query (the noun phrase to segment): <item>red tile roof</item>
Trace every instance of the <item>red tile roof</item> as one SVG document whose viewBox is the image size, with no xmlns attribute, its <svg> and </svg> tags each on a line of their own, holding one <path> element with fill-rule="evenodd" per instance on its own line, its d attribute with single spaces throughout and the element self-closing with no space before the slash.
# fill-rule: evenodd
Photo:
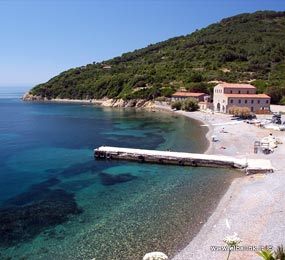
<svg viewBox="0 0 285 260">
<path fill-rule="evenodd" d="M 250 89 L 254 88 L 255 90 L 255 87 L 249 84 L 242 84 L 226 83 L 221 83 L 223 84 L 219 84 L 216 86 L 220 86 L 224 88 L 252 88 Z"/>
<path fill-rule="evenodd" d="M 175 93 L 171 96 L 176 97 L 197 97 L 201 96 L 206 95 L 205 93 L 201 93 L 185 92 L 177 92 Z"/>
<path fill-rule="evenodd" d="M 225 94 L 226 97 L 233 98 L 269 98 L 271 97 L 265 94 Z"/>
</svg>

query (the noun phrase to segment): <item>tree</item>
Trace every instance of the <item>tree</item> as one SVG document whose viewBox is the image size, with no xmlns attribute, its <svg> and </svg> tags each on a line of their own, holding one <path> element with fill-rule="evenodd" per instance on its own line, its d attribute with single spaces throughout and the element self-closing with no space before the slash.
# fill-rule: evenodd
<svg viewBox="0 0 285 260">
<path fill-rule="evenodd" d="M 174 109 L 180 110 L 182 107 L 182 102 L 180 101 L 176 101 L 171 104 L 171 108 Z"/>
<path fill-rule="evenodd" d="M 282 88 L 281 88 L 277 86 L 270 86 L 272 87 L 268 87 L 266 91 L 266 94 L 270 96 L 271 98 L 271 103 L 276 104 L 278 104 L 280 101 L 282 97 Z"/>
<path fill-rule="evenodd" d="M 182 107 L 182 109 L 188 111 L 195 111 L 199 109 L 198 101 L 194 98 L 188 98 L 183 102 Z"/>
<path fill-rule="evenodd" d="M 283 96 L 279 103 L 281 105 L 285 105 L 285 96 Z"/>
<path fill-rule="evenodd" d="M 208 27 L 197 31 L 192 34 L 173 38 L 165 41 L 150 45 L 148 47 L 124 54 L 120 57 L 71 69 L 61 73 L 47 82 L 34 87 L 29 93 L 48 98 L 87 98 L 91 97 L 100 98 L 106 97 L 111 98 L 133 98 L 140 97 L 148 99 L 153 99 L 159 96 L 171 97 L 172 89 L 176 91 L 180 86 L 194 92 L 202 92 L 211 94 L 213 88 L 206 82 L 215 81 L 237 82 L 255 79 L 258 93 L 265 93 L 271 96 L 271 103 L 278 104 L 285 93 L 285 78 L 284 69 L 285 63 L 283 58 L 285 54 L 284 33 L 285 12 L 269 12 L 265 11 L 252 14 L 244 14 L 225 19 Z M 105 64 L 110 65 L 112 69 L 104 69 Z M 225 73 L 223 69 L 228 69 Z"/>
</svg>

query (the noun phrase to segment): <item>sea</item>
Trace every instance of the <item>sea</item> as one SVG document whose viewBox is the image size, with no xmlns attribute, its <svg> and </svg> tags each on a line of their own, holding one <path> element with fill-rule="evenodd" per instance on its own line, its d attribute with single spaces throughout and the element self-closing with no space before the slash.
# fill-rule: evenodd
<svg viewBox="0 0 285 260">
<path fill-rule="evenodd" d="M 209 144 L 205 136 L 208 130 L 200 126 L 201 122 L 172 113 L 148 111 L 129 108 L 122 109 L 106 108 L 97 105 L 66 103 L 23 102 L 20 98 L 28 88 L 0 87 L 0 260 L 11 260 L 141 260 L 146 252 L 161 251 L 171 257 L 190 242 L 210 216 L 233 179 L 241 176 L 237 171 L 224 169 L 162 165 L 112 160 L 94 160 L 93 149 L 103 145 L 122 147 L 190 152 L 204 152 Z"/>
</svg>

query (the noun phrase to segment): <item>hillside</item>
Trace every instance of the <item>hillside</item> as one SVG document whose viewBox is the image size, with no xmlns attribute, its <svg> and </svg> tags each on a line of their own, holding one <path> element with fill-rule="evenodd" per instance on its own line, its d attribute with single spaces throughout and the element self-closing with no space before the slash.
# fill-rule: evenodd
<svg viewBox="0 0 285 260">
<path fill-rule="evenodd" d="M 285 103 L 285 12 L 261 11 L 251 14 L 243 14 L 224 19 L 203 29 L 197 31 L 189 35 L 172 38 L 166 41 L 152 44 L 145 48 L 126 53 L 113 59 L 68 70 L 51 79 L 45 83 L 36 86 L 29 92 L 33 95 L 49 98 L 89 99 L 106 97 L 128 99 L 137 98 L 153 99 L 160 96 L 170 96 L 175 90 L 182 88 L 194 91 L 211 93 L 213 86 L 209 81 L 218 80 L 232 82 L 255 80 L 251 83 L 257 87 L 259 92 L 264 92 L 272 96 L 273 103 Z"/>
</svg>

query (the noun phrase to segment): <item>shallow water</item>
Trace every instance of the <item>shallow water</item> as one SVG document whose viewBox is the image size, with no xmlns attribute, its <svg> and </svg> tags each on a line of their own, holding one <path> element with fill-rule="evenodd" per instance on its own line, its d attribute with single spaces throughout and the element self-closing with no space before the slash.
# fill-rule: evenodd
<svg viewBox="0 0 285 260">
<path fill-rule="evenodd" d="M 0 199 L 1 207 L 0 216 L 1 226 L 0 259 L 75 259 L 128 259 L 133 260 L 140 259 L 148 251 L 162 251 L 171 256 L 181 247 L 190 240 L 213 209 L 233 178 L 240 174 L 229 170 L 158 165 L 116 161 L 94 161 L 93 156 L 93 149 L 102 145 L 164 150 L 200 152 L 206 150 L 207 142 L 205 138 L 206 130 L 199 127 L 199 123 L 184 117 L 161 113 L 146 112 L 130 109 L 112 109 L 80 104 L 32 103 L 23 102 L 8 94 L 2 96 L 0 91 Z"/>
</svg>

